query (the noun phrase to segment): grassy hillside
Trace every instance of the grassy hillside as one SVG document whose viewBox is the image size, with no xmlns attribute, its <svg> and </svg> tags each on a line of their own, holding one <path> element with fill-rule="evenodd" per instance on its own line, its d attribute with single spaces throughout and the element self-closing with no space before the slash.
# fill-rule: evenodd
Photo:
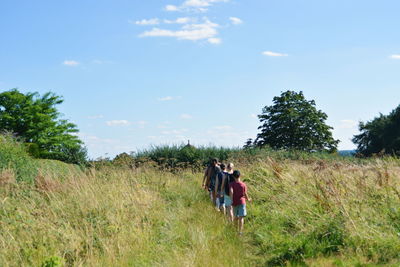
<svg viewBox="0 0 400 267">
<path fill-rule="evenodd" d="M 251 164 L 244 158 L 236 157 L 235 161 L 249 187 L 250 194 L 255 202 L 249 204 L 244 236 L 238 236 L 231 225 L 217 212 L 212 208 L 205 192 L 200 189 L 201 174 L 186 170 L 175 174 L 150 168 L 133 169 L 109 166 L 85 170 L 54 161 L 32 161 L 36 169 L 33 183 L 17 182 L 19 175 L 12 164 L 0 166 L 0 266 L 215 266 L 398 266 L 400 262 L 400 186 L 399 181 L 400 165 L 398 160 L 389 158 L 356 162 L 352 160 L 307 158 L 302 159 L 269 158 L 255 155 Z"/>
</svg>

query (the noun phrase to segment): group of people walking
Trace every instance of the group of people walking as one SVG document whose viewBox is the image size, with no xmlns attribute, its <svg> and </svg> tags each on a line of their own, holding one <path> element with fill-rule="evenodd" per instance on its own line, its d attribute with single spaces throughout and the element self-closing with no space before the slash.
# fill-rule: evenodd
<svg viewBox="0 0 400 267">
<path fill-rule="evenodd" d="M 233 170 L 234 166 L 233 163 L 226 164 L 219 163 L 218 159 L 212 159 L 208 167 L 206 168 L 203 179 L 202 187 L 209 192 L 210 198 L 217 210 L 223 212 L 231 222 L 234 222 L 238 229 L 240 235 L 243 233 L 244 219 L 247 214 L 246 205 L 246 201 L 252 201 L 248 196 L 246 184 L 241 181 L 241 175 L 239 170 Z"/>
</svg>

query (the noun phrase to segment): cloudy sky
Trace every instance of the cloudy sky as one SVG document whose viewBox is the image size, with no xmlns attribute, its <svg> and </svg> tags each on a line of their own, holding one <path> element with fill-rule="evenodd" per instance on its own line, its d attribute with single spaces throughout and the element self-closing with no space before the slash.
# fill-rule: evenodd
<svg viewBox="0 0 400 267">
<path fill-rule="evenodd" d="M 170 0 L 81 0 L 58 1 L 48 0 L 1 0 L 0 8 L 0 91 L 18 87 L 21 91 L 53 92 L 64 97 L 65 101 L 60 107 L 64 117 L 76 123 L 92 157 L 113 156 L 121 152 L 147 148 L 151 145 L 180 143 L 190 139 L 193 144 L 204 145 L 241 146 L 248 138 L 255 138 L 259 123 L 256 116 L 265 105 L 270 105 L 273 97 L 285 90 L 303 91 L 307 99 L 315 99 L 318 108 L 329 114 L 328 124 L 334 127 L 334 136 L 341 140 L 339 149 L 352 149 L 351 137 L 358 132 L 357 122 L 369 120 L 380 113 L 386 114 L 400 104 L 400 20 L 398 15 L 400 1 L 344 0 Z"/>
</svg>

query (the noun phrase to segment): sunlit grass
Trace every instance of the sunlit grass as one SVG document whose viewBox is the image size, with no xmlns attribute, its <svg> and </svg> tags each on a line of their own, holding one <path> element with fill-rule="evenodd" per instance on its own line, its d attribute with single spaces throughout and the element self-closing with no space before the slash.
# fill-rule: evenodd
<svg viewBox="0 0 400 267">
<path fill-rule="evenodd" d="M 300 266 L 397 266 L 399 262 L 400 240 L 400 161 L 392 158 L 355 162 L 347 160 L 318 159 L 296 160 L 257 157 L 251 162 L 244 159 L 234 161 L 241 172 L 254 202 L 248 204 L 248 216 L 245 221 L 245 233 L 240 237 L 222 215 L 213 209 L 206 193 L 200 187 L 202 174 L 185 171 L 176 173 L 164 172 L 151 168 L 130 169 L 110 166 L 83 171 L 75 167 L 51 161 L 38 162 L 40 167 L 34 185 L 16 181 L 14 169 L 3 169 L 0 176 L 0 266 L 55 266 L 59 263 L 69 266 L 271 266 L 279 265 Z"/>
<path fill-rule="evenodd" d="M 231 228 L 219 214 L 211 208 L 199 186 L 195 182 L 196 176 L 189 174 L 174 176 L 170 174 L 151 171 L 144 171 L 137 174 L 124 170 L 107 170 L 86 175 L 72 176 L 62 181 L 55 181 L 45 176 L 35 189 L 14 183 L 1 188 L 0 193 L 1 206 L 0 215 L 0 266 L 21 266 L 25 265 L 38 266 L 54 257 L 61 259 L 66 264 L 72 266 L 83 265 L 102 266 L 202 266 L 218 260 L 217 266 L 239 266 L 246 259 L 239 256 L 241 245 Z M 237 257 L 230 256 L 236 251 Z M 227 249 L 221 251 L 221 246 Z"/>
</svg>

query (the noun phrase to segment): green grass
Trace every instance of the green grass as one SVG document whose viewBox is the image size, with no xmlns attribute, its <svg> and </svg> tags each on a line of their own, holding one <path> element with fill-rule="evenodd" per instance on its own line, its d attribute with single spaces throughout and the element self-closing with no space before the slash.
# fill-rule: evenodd
<svg viewBox="0 0 400 267">
<path fill-rule="evenodd" d="M 37 266 L 60 258 L 66 265 L 113 266 L 200 266 L 216 261 L 218 266 L 243 266 L 248 259 L 246 255 L 240 257 L 240 250 L 245 248 L 232 229 L 218 213 L 211 208 L 204 193 L 195 182 L 196 177 L 189 173 L 178 176 L 150 171 L 133 174 L 127 171 L 112 171 L 99 173 L 81 174 L 49 186 L 34 190 L 24 185 L 13 184 L 7 189 L 3 187 L 0 191 L 0 197 L 3 201 L 0 213 L 0 266 Z M 232 257 L 232 252 L 238 255 Z"/>
<path fill-rule="evenodd" d="M 0 135 L 0 172 L 12 172 L 13 176 L 18 182 L 22 182 L 33 183 L 34 180 L 37 174 L 37 162 L 28 155 L 26 148 L 22 144 L 18 142 L 12 137 L 8 135 Z M 0 184 L 2 183 L 0 179 Z"/>
<path fill-rule="evenodd" d="M 27 157 L 20 145 L 7 142 L 0 151 L 6 160 L 0 176 L 0 266 L 229 266 L 400 266 L 400 161 L 395 158 L 361 160 L 337 158 L 333 155 L 316 157 L 299 153 L 294 159 L 265 151 L 254 152 L 253 156 L 236 154 L 232 159 L 248 186 L 250 195 L 254 201 L 248 204 L 248 216 L 245 221 L 245 234 L 239 237 L 233 227 L 222 215 L 214 210 L 206 194 L 200 187 L 202 175 L 191 170 L 175 172 L 165 171 L 152 167 L 129 168 L 107 164 L 99 168 L 83 169 L 55 161 L 31 160 L 34 169 L 18 173 L 18 166 L 24 167 L 17 157 Z M 34 182 L 26 183 L 31 178 Z"/>
<path fill-rule="evenodd" d="M 60 180 L 45 176 L 33 187 L 26 184 L 9 184 L 0 188 L 0 266 L 50 266 L 59 261 L 68 266 L 202 266 L 206 265 L 227 266 L 275 266 L 280 265 L 303 266 L 396 266 L 399 262 L 400 240 L 398 236 L 400 224 L 398 172 L 398 162 L 372 161 L 366 166 L 344 164 L 335 166 L 288 161 L 280 163 L 270 160 L 249 166 L 240 166 L 254 202 L 249 204 L 244 236 L 238 236 L 232 226 L 217 212 L 212 208 L 205 192 L 200 189 L 201 174 L 186 172 L 178 174 L 145 169 L 133 171 L 127 169 L 105 168 L 99 171 L 93 169 L 86 172 L 78 171 Z"/>
<path fill-rule="evenodd" d="M 398 160 L 370 160 L 368 164 L 357 165 L 339 161 L 332 163 L 322 161 L 312 162 L 306 164 L 298 161 L 275 161 L 269 158 L 267 161 L 255 163 L 252 167 L 244 169 L 245 177 L 249 186 L 254 202 L 250 207 L 248 222 L 248 231 L 258 255 L 262 255 L 264 265 L 277 265 L 292 262 L 304 264 L 314 259 L 334 257 L 355 258 L 360 262 L 382 265 L 386 264 L 396 266 L 400 261 L 400 255 L 399 220 L 397 208 L 400 206 Z"/>
</svg>

